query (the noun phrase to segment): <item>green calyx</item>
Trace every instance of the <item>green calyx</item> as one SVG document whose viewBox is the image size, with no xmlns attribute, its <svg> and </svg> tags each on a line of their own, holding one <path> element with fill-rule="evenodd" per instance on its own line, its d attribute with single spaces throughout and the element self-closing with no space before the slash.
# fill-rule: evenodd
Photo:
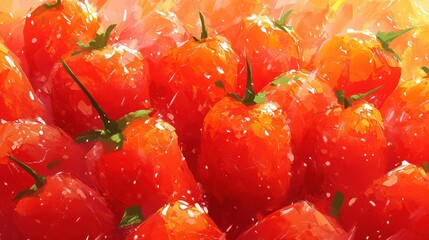
<svg viewBox="0 0 429 240">
<path fill-rule="evenodd" d="M 140 206 L 134 206 L 126 209 L 121 220 L 119 228 L 121 229 L 132 225 L 141 223 L 144 221 L 144 217 Z"/>
<path fill-rule="evenodd" d="M 425 73 L 428 77 L 429 75 L 429 68 L 425 66 L 421 67 L 421 68 Z"/>
<path fill-rule="evenodd" d="M 97 50 L 101 49 L 107 46 L 110 35 L 113 30 L 116 26 L 116 24 L 111 24 L 107 29 L 105 33 L 96 33 L 96 37 L 87 44 L 84 43 L 76 40 L 76 44 L 81 48 L 78 50 L 73 52 L 72 55 L 75 55 L 86 51 Z"/>
<path fill-rule="evenodd" d="M 282 18 L 274 22 L 274 26 L 286 32 L 288 32 L 292 30 L 292 26 L 285 26 L 285 24 L 288 18 L 293 11 L 294 10 L 290 10 L 286 12 Z"/>
<path fill-rule="evenodd" d="M 200 11 L 199 14 L 199 15 L 202 27 L 202 30 L 200 38 L 194 37 L 192 38 L 196 41 L 201 41 L 208 38 L 208 33 L 205 23 L 204 17 Z"/>
<path fill-rule="evenodd" d="M 330 210 L 329 212 L 331 215 L 333 217 L 338 219 L 339 215 L 339 212 L 343 203 L 345 198 L 343 194 L 339 191 L 337 191 L 333 197 Z"/>
<path fill-rule="evenodd" d="M 372 95 L 373 93 L 382 87 L 384 86 L 382 85 L 381 85 L 365 93 L 361 93 L 350 96 L 350 98 L 346 98 L 345 91 L 343 90 L 335 90 L 335 94 L 337 98 L 339 104 L 343 105 L 345 109 L 351 106 L 352 106 L 352 102 L 365 99 L 365 97 Z"/>
<path fill-rule="evenodd" d="M 62 65 L 68 73 L 88 98 L 95 109 L 99 115 L 102 121 L 103 129 L 99 130 L 91 130 L 86 133 L 79 135 L 75 140 L 80 143 L 87 142 L 97 141 L 101 141 L 111 148 L 117 150 L 121 149 L 125 140 L 125 135 L 124 137 L 123 132 L 129 123 L 137 119 L 143 118 L 147 118 L 152 111 L 152 109 L 148 110 L 141 110 L 130 113 L 115 121 L 110 119 L 104 111 L 72 71 L 65 61 L 61 60 Z"/>
<path fill-rule="evenodd" d="M 50 9 L 59 7 L 61 4 L 61 0 L 57 0 L 56 3 L 52 4 L 48 4 L 48 3 L 43 4 L 43 5 L 45 8 L 46 9 Z"/>
<path fill-rule="evenodd" d="M 429 165 L 427 161 L 423 161 L 422 163 L 422 167 L 426 173 L 427 172 L 429 171 Z"/>
<path fill-rule="evenodd" d="M 30 187 L 29 189 L 19 192 L 13 199 L 14 201 L 24 198 L 22 197 L 30 196 L 36 193 L 40 188 L 44 186 L 46 182 L 46 178 L 43 176 L 38 175 L 33 169 L 24 163 L 20 161 L 14 157 L 10 155 L 7 155 L 7 157 L 18 165 L 31 176 L 32 176 L 35 181 L 35 184 Z"/>
<path fill-rule="evenodd" d="M 398 60 L 401 61 L 401 59 L 398 54 L 395 53 L 393 49 L 390 48 L 390 45 L 392 41 L 415 28 L 413 26 L 412 28 L 408 28 L 400 31 L 394 32 L 393 31 L 389 32 L 383 32 L 379 31 L 376 33 L 376 37 L 381 44 L 384 50 L 388 52 L 392 53 L 393 57 L 394 57 Z"/>
</svg>

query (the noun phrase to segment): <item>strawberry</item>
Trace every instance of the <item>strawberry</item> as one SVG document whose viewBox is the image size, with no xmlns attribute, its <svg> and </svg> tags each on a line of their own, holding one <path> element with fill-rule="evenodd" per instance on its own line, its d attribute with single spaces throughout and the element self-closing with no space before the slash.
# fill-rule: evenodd
<svg viewBox="0 0 429 240">
<path fill-rule="evenodd" d="M 332 199 L 340 192 L 344 195 L 346 202 L 365 190 L 373 181 L 384 174 L 387 169 L 387 141 L 384 135 L 384 128 L 380 112 L 370 103 L 362 99 L 379 89 L 375 89 L 365 94 L 353 95 L 347 99 L 343 91 L 337 91 L 339 104 L 331 106 L 308 131 L 302 142 L 299 153 L 306 171 L 305 185 L 307 189 L 307 199 L 311 200 L 323 211 L 327 212 Z"/>
<path fill-rule="evenodd" d="M 0 125 L 0 155 L 10 154 L 23 159 L 39 159 L 35 162 L 28 164 L 42 174 L 53 173 L 50 171 L 65 171 L 84 178 L 83 171 L 85 153 L 83 149 L 77 144 L 63 131 L 57 127 L 47 125 L 43 123 L 26 120 L 19 120 L 11 122 L 5 122 Z"/>
<path fill-rule="evenodd" d="M 85 157 L 85 153 L 83 149 L 74 142 L 68 135 L 58 128 L 41 123 L 28 120 L 19 120 L 12 122 L 5 122 L 0 125 L 0 155 L 10 154 L 23 159 L 35 159 L 25 163 L 45 175 L 52 175 L 59 172 L 69 172 L 85 182 L 91 184 L 88 178 L 86 168 L 84 161 Z M 18 231 L 11 225 L 11 215 L 15 205 L 12 200 L 19 190 L 28 187 L 31 183 L 31 179 L 23 177 L 22 170 L 14 165 L 5 157 L 0 157 L 0 239 L 23 239 L 18 235 Z"/>
<path fill-rule="evenodd" d="M 98 17 L 92 6 L 86 1 L 74 0 L 57 0 L 55 1 L 50 1 L 41 5 L 27 15 L 24 28 L 24 38 L 25 46 L 24 50 L 27 57 L 30 70 L 30 79 L 33 83 L 41 73 L 45 77 L 48 77 L 54 64 L 58 62 L 62 56 L 72 50 L 78 49 L 75 41 L 87 42 L 93 38 L 100 26 L 98 22 Z M 45 78 L 37 83 L 37 88 L 47 80 Z"/>
<path fill-rule="evenodd" d="M 263 95 L 267 101 L 277 102 L 282 110 L 287 113 L 288 123 L 291 130 L 292 142 L 295 146 L 299 146 L 306 131 L 319 117 L 322 114 L 326 111 L 327 107 L 331 105 L 337 101 L 333 90 L 323 79 L 318 76 L 316 72 L 310 72 L 306 70 L 292 70 L 281 74 L 275 78 L 272 82 L 264 87 L 259 93 L 259 95 Z"/>
<path fill-rule="evenodd" d="M 203 208 L 198 204 L 192 205 L 184 201 L 176 201 L 163 207 L 135 228 L 127 235 L 126 240 L 149 239 L 155 239 L 178 240 L 191 239 L 224 240 L 225 236 L 219 229 Z"/>
<path fill-rule="evenodd" d="M 193 203 L 201 201 L 200 191 L 180 151 L 176 135 L 172 126 L 161 120 L 148 117 L 150 110 L 142 110 L 130 113 L 115 121 L 111 120 L 101 108 L 65 62 L 63 60 L 63 67 L 80 87 L 100 116 L 103 123 L 103 130 L 91 130 L 86 134 L 79 136 L 76 140 L 80 142 L 97 141 L 96 145 L 88 155 L 90 169 L 100 191 L 112 205 L 116 213 L 123 213 L 128 206 L 142 205 L 143 215 L 148 216 L 156 211 L 166 203 L 178 200 L 184 200 Z"/>
<path fill-rule="evenodd" d="M 267 216 L 240 235 L 237 240 L 255 239 L 264 240 L 278 239 L 287 240 L 305 239 L 320 240 L 330 240 L 347 239 L 347 235 L 340 225 L 333 219 L 321 213 L 311 204 L 305 201 L 301 201 L 285 207 Z"/>
<path fill-rule="evenodd" d="M 190 36 L 176 15 L 176 14 L 168 10 L 162 9 L 150 13 L 149 15 L 138 21 L 136 23 L 120 32 L 117 38 L 117 42 L 139 50 L 147 59 L 149 63 L 150 73 L 152 73 L 158 62 L 165 52 L 189 40 Z"/>
<path fill-rule="evenodd" d="M 348 202 L 349 208 L 342 208 L 340 212 L 340 219 L 344 226 L 348 229 L 354 228 L 354 239 L 409 239 L 422 240 L 426 238 L 426 233 L 429 222 L 429 178 L 427 174 L 423 169 L 403 161 L 403 164 L 375 181 L 367 188 L 365 192 Z"/>
<path fill-rule="evenodd" d="M 98 34 L 96 38 L 88 44 L 79 43 L 81 48 L 65 59 L 72 68 L 75 69 L 75 74 L 82 79 L 83 83 L 89 87 L 100 104 L 106 111 L 111 116 L 116 119 L 130 112 L 145 108 L 150 106 L 149 100 L 147 63 L 139 52 L 128 48 L 119 44 L 107 45 L 109 36 L 115 25 L 110 25 L 105 34 Z M 74 137 L 83 132 L 101 127 L 98 115 L 85 96 L 80 90 L 63 67 L 59 67 L 58 71 L 53 75 L 53 89 L 51 97 L 53 111 L 56 123 L 68 133 Z"/>
<path fill-rule="evenodd" d="M 211 215 L 222 229 L 227 229 L 231 237 L 255 220 L 257 215 L 263 215 L 283 205 L 289 188 L 290 180 L 290 173 L 293 157 L 290 147 L 290 132 L 285 115 L 274 102 L 266 102 L 256 103 L 257 99 L 251 85 L 251 75 L 250 66 L 248 65 L 249 76 L 246 93 L 242 100 L 237 94 L 230 94 L 214 105 L 204 120 L 201 141 L 201 153 L 198 163 L 198 176 L 207 191 Z"/>
<path fill-rule="evenodd" d="M 40 100 L 37 97 L 29 81 L 18 63 L 18 60 L 12 52 L 0 41 L 0 78 L 1 82 L 0 87 L 0 119 L 7 120 L 15 120 L 21 118 L 28 118 L 35 119 L 43 116 L 44 111 L 43 111 Z"/>
<path fill-rule="evenodd" d="M 251 15 L 242 21 L 237 39 L 232 40 L 234 50 L 239 54 L 240 58 L 238 69 L 238 83 L 237 88 L 240 93 L 245 89 L 246 81 L 246 69 L 245 60 L 247 57 L 253 68 L 253 82 L 255 91 L 259 92 L 263 87 L 272 81 L 276 77 L 282 73 L 290 70 L 299 68 L 301 54 L 298 45 L 298 38 L 293 29 L 284 25 L 290 13 L 289 11 L 283 18 L 277 21 L 273 22 L 266 16 Z"/>
<path fill-rule="evenodd" d="M 60 173 L 46 177 L 39 175 L 29 167 L 12 156 L 8 156 L 12 161 L 26 171 L 35 180 L 35 184 L 29 189 L 18 193 L 14 199 L 17 201 L 16 206 L 12 215 L 15 226 L 25 238 L 32 239 L 93 239 L 101 235 L 108 233 L 114 229 L 114 217 L 105 200 L 92 189 L 77 179 L 66 173 Z"/>
<path fill-rule="evenodd" d="M 385 33 L 379 32 L 375 35 L 367 33 L 357 32 L 350 32 L 342 36 L 334 36 L 323 45 L 320 50 L 315 56 L 312 62 L 314 69 L 317 69 L 319 74 L 336 90 L 343 89 L 347 94 L 346 98 L 356 94 L 368 91 L 383 84 L 383 88 L 374 93 L 368 100 L 378 108 L 381 107 L 386 97 L 391 94 L 398 84 L 401 73 L 401 69 L 399 65 L 399 56 L 388 46 L 393 40 L 411 29 L 406 29 L 402 31 Z"/>
<path fill-rule="evenodd" d="M 381 112 L 384 117 L 385 128 L 386 136 L 389 142 L 390 154 L 390 166 L 399 165 L 403 159 L 414 164 L 422 165 L 424 161 L 427 161 L 429 156 L 429 150 L 426 146 L 426 140 L 429 136 L 429 131 L 426 126 L 429 108 L 428 109 L 427 100 L 429 96 L 429 78 L 418 77 L 402 84 L 388 97 L 384 106 L 382 107 Z"/>
<path fill-rule="evenodd" d="M 298 150 L 301 145 L 307 146 L 302 140 L 308 130 L 312 128 L 317 121 L 336 100 L 334 92 L 330 86 L 314 72 L 310 72 L 306 70 L 292 70 L 278 76 L 271 84 L 269 84 L 260 91 L 259 95 L 265 97 L 266 101 L 270 101 L 278 103 L 280 107 L 287 115 L 287 121 L 291 131 L 291 139 L 292 151 L 295 156 L 293 165 L 292 184 L 290 193 L 288 197 L 292 199 L 299 196 L 303 184 L 303 180 L 306 168 L 303 164 L 304 159 L 299 158 Z"/>
<path fill-rule="evenodd" d="M 180 141 L 182 145 L 184 154 L 192 171 L 196 170 L 196 158 L 198 155 L 201 130 L 203 119 L 212 106 L 224 96 L 224 91 L 216 86 L 215 83 L 222 83 L 225 88 L 228 92 L 232 92 L 235 88 L 236 83 L 237 65 L 238 58 L 231 48 L 228 42 L 222 36 L 209 37 L 204 24 L 203 16 L 200 13 L 200 18 L 203 26 L 203 30 L 200 38 L 195 37 L 184 44 L 167 52 L 160 60 L 155 71 L 152 75 L 150 92 L 153 105 L 160 112 L 163 119 L 171 123 L 176 129 Z"/>
</svg>

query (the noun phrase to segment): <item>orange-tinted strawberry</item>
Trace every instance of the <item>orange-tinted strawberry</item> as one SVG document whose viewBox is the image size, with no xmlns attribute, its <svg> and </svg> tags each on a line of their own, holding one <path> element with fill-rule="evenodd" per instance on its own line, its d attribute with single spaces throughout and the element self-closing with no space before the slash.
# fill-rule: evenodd
<svg viewBox="0 0 429 240">
<path fill-rule="evenodd" d="M 22 118 L 28 118 L 35 119 L 43 116 L 43 111 L 41 103 L 37 97 L 27 77 L 19 65 L 16 56 L 0 41 L 0 115 L 0 119 L 7 120 L 16 120 Z"/>
<path fill-rule="evenodd" d="M 364 100 L 359 100 L 365 95 L 354 95 L 349 99 L 344 98 L 343 92 L 337 92 L 341 105 L 334 105 L 327 110 L 313 126 L 309 129 L 300 146 L 300 156 L 306 169 L 305 185 L 307 189 L 307 199 L 311 200 L 323 211 L 327 211 L 330 203 L 338 191 L 344 195 L 346 202 L 355 197 L 362 192 L 376 179 L 384 174 L 387 168 L 388 159 L 387 154 L 387 141 L 384 135 L 384 128 L 380 112 L 373 105 Z"/>
<path fill-rule="evenodd" d="M 276 103 L 270 102 L 255 103 L 255 93 L 251 88 L 251 84 L 248 79 L 247 91 L 243 99 L 239 99 L 238 95 L 226 97 L 212 107 L 204 120 L 201 141 L 201 153 L 198 163 L 198 176 L 207 192 L 211 215 L 221 228 L 227 231 L 232 237 L 256 220 L 256 217 L 267 213 L 283 205 L 290 185 L 290 174 L 293 157 L 290 147 L 290 132 L 285 113 L 281 111 Z"/>
<path fill-rule="evenodd" d="M 383 84 L 383 88 L 374 93 L 368 100 L 377 107 L 381 107 L 386 97 L 391 94 L 398 84 L 401 72 L 401 69 L 398 62 L 399 56 L 397 56 L 389 46 L 390 42 L 394 39 L 409 30 L 407 29 L 396 33 L 385 33 L 379 32 L 375 35 L 369 33 L 357 32 L 350 32 L 342 36 L 334 36 L 324 44 L 313 60 L 313 66 L 324 79 L 336 90 L 340 89 L 346 91 L 347 97 L 356 94 L 368 91 Z"/>
<path fill-rule="evenodd" d="M 406 40 L 407 44 L 401 45 L 406 48 L 401 55 L 402 61 L 402 69 L 401 78 L 405 81 L 419 77 L 425 77 L 427 74 L 420 68 L 423 66 L 429 66 L 429 52 L 421 50 L 429 48 L 429 38 L 427 37 L 429 32 L 429 24 L 425 24 L 417 27 L 415 31 L 412 32 Z"/>
<path fill-rule="evenodd" d="M 33 82 L 38 79 L 38 75 L 49 76 L 54 64 L 58 62 L 62 56 L 70 51 L 78 48 L 75 41 L 88 42 L 94 37 L 99 27 L 97 16 L 93 8 L 87 1 L 73 0 L 59 0 L 55 1 L 49 1 L 41 5 L 32 12 L 28 14 L 26 20 L 24 28 L 25 54 L 26 54 L 30 70 L 30 80 Z"/>
<path fill-rule="evenodd" d="M 298 46 L 298 38 L 294 31 L 290 27 L 284 26 L 288 13 L 282 19 L 276 22 L 271 21 L 267 16 L 261 16 L 253 15 L 244 19 L 241 23 L 241 28 L 236 39 L 232 41 L 234 50 L 239 54 L 240 58 L 238 69 L 238 83 L 237 87 L 239 94 L 244 91 L 246 83 L 246 67 L 245 60 L 247 57 L 253 68 L 253 82 L 255 91 L 259 91 L 281 73 L 294 69 L 298 69 L 300 62 L 300 50 Z"/>
<path fill-rule="evenodd" d="M 311 204 L 305 201 L 301 201 L 283 208 L 267 216 L 240 235 L 236 240 L 247 240 L 251 239 L 268 240 L 276 239 L 287 240 L 334 240 L 347 239 L 347 235 L 340 225 L 333 219 L 321 213 Z"/>
<path fill-rule="evenodd" d="M 405 162 L 403 164 L 375 181 L 372 185 L 367 188 L 365 192 L 349 201 L 344 203 L 349 208 L 342 208 L 340 212 L 340 220 L 347 229 L 354 229 L 354 239 L 392 239 L 396 240 L 405 239 L 421 240 L 426 239 L 427 227 L 429 223 L 429 178 L 427 174 L 423 169 Z"/>
<path fill-rule="evenodd" d="M 331 19 L 331 11 L 334 11 L 335 5 L 339 1 L 325 0 L 288 1 L 288 2 L 277 0 L 272 2 L 269 15 L 275 19 L 280 19 L 287 11 L 294 10 L 287 21 L 289 25 L 293 27 L 294 30 L 299 37 L 299 46 L 301 51 L 302 57 L 306 64 L 309 62 L 314 54 L 328 37 L 331 36 L 333 30 Z M 276 2 L 275 5 L 272 3 Z"/>
<path fill-rule="evenodd" d="M 121 215 L 128 206 L 141 205 L 144 216 L 149 216 L 167 203 L 179 200 L 184 200 L 190 203 L 202 202 L 200 190 L 195 181 L 180 150 L 176 135 L 172 126 L 161 120 L 147 117 L 151 111 L 142 110 L 130 113 L 115 121 L 110 119 L 100 107 L 95 100 L 76 77 L 66 63 L 62 62 L 65 69 L 90 100 L 100 117 L 103 124 L 103 130 L 91 130 L 87 133 L 80 136 L 75 140 L 82 142 L 97 141 L 95 147 L 90 151 L 88 158 L 90 169 L 95 179 L 98 188 L 102 194 L 111 204 L 115 212 Z"/>
<path fill-rule="evenodd" d="M 238 57 L 231 48 L 228 42 L 224 38 L 219 36 L 213 37 L 208 36 L 204 23 L 203 24 L 203 30 L 200 38 L 195 38 L 190 40 L 184 44 L 167 52 L 160 60 L 157 67 L 152 75 L 150 92 L 153 105 L 161 114 L 164 120 L 169 122 L 175 127 L 183 148 L 184 155 L 189 163 L 191 170 L 195 171 L 196 159 L 199 149 L 201 129 L 204 117 L 213 105 L 217 102 L 225 95 L 224 91 L 214 84 L 221 82 L 228 92 L 233 92 L 236 86 L 237 74 L 237 65 Z M 204 21 L 201 14 L 201 21 Z"/>
<path fill-rule="evenodd" d="M 135 228 L 127 235 L 126 240 L 149 239 L 181 240 L 190 239 L 222 240 L 225 239 L 224 233 L 222 233 L 204 209 L 198 204 L 193 205 L 183 201 L 176 201 L 163 207 Z"/>
<path fill-rule="evenodd" d="M 87 45 L 80 43 L 81 49 L 65 59 L 75 73 L 92 92 L 94 96 L 109 116 L 117 119 L 130 112 L 149 107 L 149 85 L 147 64 L 141 54 L 137 51 L 119 44 L 107 45 L 109 34 L 115 25 L 111 25 L 104 34 L 99 35 Z M 65 69 L 61 65 L 53 76 L 53 90 L 51 96 L 53 112 L 56 124 L 74 137 L 83 132 L 93 129 L 102 128 L 98 114 Z"/>
<path fill-rule="evenodd" d="M 429 78 L 419 77 L 401 84 L 387 99 L 385 104 L 381 110 L 384 119 L 386 136 L 389 142 L 390 152 L 390 162 L 392 166 L 400 164 L 404 160 L 414 164 L 422 165 L 423 161 L 428 161 L 429 157 L 429 151 L 426 140 L 429 138 L 429 131 L 426 126 L 429 119 L 429 105 L 427 102 L 429 95 Z"/>
</svg>

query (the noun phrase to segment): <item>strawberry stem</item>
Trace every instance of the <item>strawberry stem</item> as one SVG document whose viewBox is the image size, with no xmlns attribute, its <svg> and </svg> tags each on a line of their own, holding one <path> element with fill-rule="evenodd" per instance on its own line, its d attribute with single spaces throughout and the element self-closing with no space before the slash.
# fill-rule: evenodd
<svg viewBox="0 0 429 240">
<path fill-rule="evenodd" d="M 371 95 L 376 91 L 385 85 L 381 85 L 377 87 L 376 87 L 365 93 L 361 93 L 353 95 L 352 95 L 348 98 L 346 98 L 345 91 L 343 90 L 335 90 L 335 94 L 337 98 L 339 104 L 344 105 L 344 108 L 348 108 L 348 107 L 352 106 L 352 102 L 360 100 L 362 100 L 366 97 Z"/>
<path fill-rule="evenodd" d="M 116 122 L 111 120 L 100 106 L 80 81 L 73 72 L 68 65 L 64 60 L 61 60 L 62 65 L 69 74 L 88 98 L 90 100 L 91 104 L 95 109 L 99 115 L 102 121 L 104 130 L 105 130 L 111 135 L 115 134 L 119 132 L 119 130 L 118 126 Z"/>
<path fill-rule="evenodd" d="M 123 133 L 123 131 L 129 123 L 136 119 L 143 118 L 147 118 L 152 111 L 152 109 L 146 110 L 140 110 L 133 112 L 127 114 L 121 118 L 115 121 L 111 120 L 89 92 L 83 85 L 67 64 L 64 60 L 61 60 L 62 65 L 68 73 L 88 98 L 90 100 L 91 104 L 96 110 L 102 120 L 103 128 L 102 130 L 91 130 L 75 138 L 76 141 L 80 143 L 85 142 L 102 140 L 106 144 L 112 147 L 116 150 L 120 150 L 125 140 Z"/>
<path fill-rule="evenodd" d="M 45 177 L 38 174 L 30 167 L 24 163 L 20 161 L 14 157 L 10 155 L 7 155 L 7 157 L 18 165 L 31 176 L 32 176 L 35 181 L 34 185 L 28 189 L 20 192 L 15 196 L 13 200 L 18 200 L 26 196 L 32 195 L 33 194 L 38 190 L 46 183 L 46 179 Z"/>
<path fill-rule="evenodd" d="M 381 44 L 384 50 L 391 53 L 397 60 L 401 61 L 401 59 L 398 54 L 395 53 L 393 49 L 390 48 L 390 45 L 392 41 L 409 31 L 410 31 L 415 28 L 414 27 L 410 27 L 412 28 L 408 28 L 397 32 L 390 31 L 392 32 L 383 32 L 379 31 L 376 33 L 376 37 Z"/>
<path fill-rule="evenodd" d="M 337 191 L 333 197 L 331 205 L 330 213 L 333 217 L 338 219 L 339 215 L 339 212 L 342 205 L 344 201 L 344 195 L 339 191 Z"/>
<path fill-rule="evenodd" d="M 425 66 L 421 67 L 421 68 L 425 73 L 428 77 L 429 75 L 429 68 Z"/>
<path fill-rule="evenodd" d="M 43 5 L 46 9 L 50 9 L 58 7 L 61 5 L 61 0 L 57 0 L 56 3 L 52 4 L 48 4 L 48 3 L 43 4 Z"/>
<path fill-rule="evenodd" d="M 247 57 L 246 56 L 246 60 L 247 76 L 246 87 L 243 100 L 242 101 L 243 103 L 247 105 L 251 105 L 255 104 L 255 97 L 256 95 L 253 86 L 252 78 L 253 78 L 252 70 Z"/>
<path fill-rule="evenodd" d="M 275 27 L 276 27 L 286 32 L 287 32 L 293 29 L 292 28 L 291 26 L 285 26 L 286 21 L 290 15 L 293 11 L 294 10 L 290 10 L 286 12 L 284 16 L 280 19 L 274 22 Z"/>
<path fill-rule="evenodd" d="M 208 33 L 205 23 L 204 17 L 200 11 L 199 13 L 199 17 L 201 22 L 202 28 L 202 30 L 200 38 L 194 37 L 192 38 L 196 41 L 201 41 L 208 38 Z"/>
</svg>

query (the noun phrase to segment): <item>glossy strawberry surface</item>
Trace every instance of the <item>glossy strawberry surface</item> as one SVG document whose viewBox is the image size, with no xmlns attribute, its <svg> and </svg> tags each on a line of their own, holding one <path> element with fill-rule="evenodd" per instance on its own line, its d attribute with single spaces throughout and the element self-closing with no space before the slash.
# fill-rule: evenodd
<svg viewBox="0 0 429 240">
<path fill-rule="evenodd" d="M 387 155 L 387 141 L 384 135 L 384 128 L 381 115 L 377 109 L 371 104 L 363 100 L 352 103 L 350 107 L 344 109 L 344 106 L 334 105 L 324 114 L 319 119 L 308 132 L 301 145 L 300 152 L 306 172 L 305 185 L 307 188 L 307 199 L 316 202 L 322 211 L 327 211 L 337 191 L 341 192 L 345 197 L 346 202 L 355 197 L 362 192 L 376 179 L 384 174 L 387 169 L 388 158 Z"/>
<path fill-rule="evenodd" d="M 424 161 L 427 161 L 429 156 L 429 149 L 426 148 L 426 140 L 429 136 L 429 131 L 426 126 L 428 117 L 429 105 L 426 103 L 429 96 L 429 78 L 418 78 L 408 81 L 400 85 L 387 100 L 382 109 L 386 130 L 386 135 L 389 141 L 391 165 L 398 165 L 404 160 L 414 164 L 422 165 Z"/>
<path fill-rule="evenodd" d="M 125 238 L 126 240 L 147 239 L 183 240 L 190 239 L 224 240 L 225 236 L 219 229 L 203 208 L 197 204 L 193 205 L 183 201 L 178 201 L 168 204 L 167 204 L 142 223 L 138 226 Z"/>
<path fill-rule="evenodd" d="M 298 69 L 300 64 L 300 50 L 298 46 L 298 37 L 294 31 L 287 28 L 282 29 L 276 26 L 275 23 L 266 16 L 262 16 L 252 15 L 243 20 L 236 40 L 233 40 L 233 49 L 240 55 L 240 60 L 238 70 L 238 93 L 243 93 L 245 87 L 247 74 L 245 60 L 247 57 L 253 68 L 253 80 L 254 88 L 257 92 L 266 85 L 272 81 L 281 73 L 294 69 Z"/>
<path fill-rule="evenodd" d="M 115 151 L 108 145 L 99 143 L 89 152 L 88 159 L 100 191 L 112 205 L 118 214 L 122 214 L 127 207 L 141 205 L 144 216 L 150 216 L 166 203 L 182 200 L 192 203 L 201 202 L 201 193 L 193 177 L 181 152 L 176 135 L 172 126 L 163 121 L 152 118 L 146 119 L 136 119 L 127 126 L 123 133 L 125 140 L 121 150 Z"/>
<path fill-rule="evenodd" d="M 237 240 L 246 240 L 250 239 L 269 240 L 275 239 L 282 240 L 327 240 L 329 239 L 334 240 L 347 239 L 347 235 L 340 225 L 333 219 L 321 213 L 311 204 L 305 201 L 301 201 L 285 207 L 267 216 L 253 226 L 251 227 L 238 237 Z"/>
<path fill-rule="evenodd" d="M 209 197 L 209 203 L 211 214 L 221 227 L 226 229 L 233 223 L 233 230 L 237 225 L 240 230 L 249 224 L 259 214 L 263 214 L 279 207 L 284 203 L 290 183 L 290 173 L 293 157 L 290 147 L 290 131 L 286 121 L 286 117 L 275 103 L 269 102 L 248 106 L 229 97 L 227 97 L 215 104 L 205 118 L 201 142 L 201 153 L 198 164 L 198 175 Z"/>
<path fill-rule="evenodd" d="M 70 51 L 78 48 L 76 41 L 87 42 L 94 38 L 97 31 L 100 26 L 98 22 L 98 17 L 93 8 L 87 1 L 71 0 L 61 0 L 59 4 L 55 1 L 46 2 L 47 5 L 43 4 L 27 15 L 24 30 L 25 54 L 26 54 L 30 70 L 30 77 L 32 81 L 40 73 L 44 76 L 49 76 L 54 64 L 58 62 L 62 56 Z"/>
<path fill-rule="evenodd" d="M 25 175 L 21 169 L 13 165 L 6 155 L 7 154 L 15 156 L 37 171 L 42 174 L 52 174 L 63 171 L 71 173 L 82 180 L 88 182 L 88 178 L 85 163 L 85 151 L 79 146 L 64 132 L 61 129 L 40 123 L 26 120 L 18 120 L 20 121 L 7 122 L 0 125 L 0 193 L 0 208 L 11 209 L 13 205 L 12 198 L 20 191 L 31 185 L 31 177 Z"/>
<path fill-rule="evenodd" d="M 183 148 L 183 152 L 192 170 L 196 170 L 196 159 L 199 151 L 200 137 L 204 117 L 213 105 L 225 96 L 225 92 L 233 92 L 235 88 L 237 79 L 237 66 L 238 58 L 225 38 L 218 36 L 216 37 L 210 37 L 198 41 L 191 39 L 183 45 L 172 49 L 165 54 L 159 62 L 154 74 L 152 74 L 150 93 L 153 104 L 156 110 L 158 110 L 165 121 L 170 122 L 176 129 L 180 141 Z M 222 82 L 225 90 L 215 85 L 217 82 Z"/>
<path fill-rule="evenodd" d="M 334 36 L 323 45 L 320 50 L 315 56 L 313 62 L 313 66 L 324 79 L 336 90 L 338 89 L 345 90 L 348 98 L 354 94 L 363 93 L 380 86 L 384 86 L 367 99 L 377 107 L 381 107 L 386 97 L 391 94 L 398 84 L 401 73 L 401 69 L 399 65 L 398 60 L 394 58 L 392 54 L 384 50 L 374 35 L 368 33 L 358 32 L 352 32 L 341 36 Z"/>
<path fill-rule="evenodd" d="M 47 177 L 45 185 L 32 195 L 24 197 L 17 201 L 13 214 L 13 220 L 15 225 L 22 235 L 30 239 L 94 239 L 99 236 L 111 232 L 115 227 L 115 220 L 113 214 L 104 199 L 95 191 L 84 184 L 80 181 L 65 173 L 57 173 L 59 174 Z"/>
<path fill-rule="evenodd" d="M 16 120 L 20 118 L 30 118 L 35 119 L 43 116 L 43 111 L 40 100 L 37 97 L 27 77 L 19 65 L 19 61 L 16 57 L 0 39 L 0 82 L 1 80 L 0 89 L 0 119 L 7 120 Z"/>
<path fill-rule="evenodd" d="M 426 227 L 429 223 L 429 178 L 424 170 L 414 165 L 404 162 L 401 166 L 397 167 L 386 175 L 378 179 L 359 196 L 346 204 L 350 205 L 350 208 L 345 210 L 340 216 L 341 221 L 347 229 L 354 228 L 354 239 L 425 239 L 426 233 Z"/>
<path fill-rule="evenodd" d="M 130 112 L 142 109 L 146 109 L 150 106 L 149 99 L 147 63 L 139 52 L 119 44 L 115 44 L 98 50 L 85 51 L 64 59 L 76 75 L 89 90 L 94 97 L 108 115 L 115 119 L 119 118 Z M 73 80 L 61 65 L 58 70 L 52 78 L 53 90 L 51 96 L 52 106 L 56 124 L 65 130 L 69 134 L 74 137 L 91 129 L 97 129 L 101 128 L 101 123 L 98 114 Z"/>
<path fill-rule="evenodd" d="M 301 141 L 307 130 L 320 116 L 325 113 L 328 107 L 337 101 L 333 90 L 323 79 L 318 76 L 316 72 L 310 72 L 306 70 L 292 70 L 281 74 L 259 92 L 264 94 L 266 100 L 278 103 L 281 109 L 287 113 L 288 124 L 289 124 L 291 130 L 292 142 L 295 146 L 301 145 Z"/>
</svg>

